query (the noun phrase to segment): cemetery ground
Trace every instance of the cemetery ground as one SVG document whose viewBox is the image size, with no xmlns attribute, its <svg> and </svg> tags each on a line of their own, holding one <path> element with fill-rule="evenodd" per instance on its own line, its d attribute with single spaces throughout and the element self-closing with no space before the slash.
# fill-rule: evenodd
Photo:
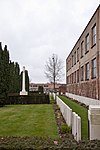
<svg viewBox="0 0 100 150">
<path fill-rule="evenodd" d="M 52 107 L 52 105 L 44 104 L 45 105 L 41 104 L 37 105 L 33 104 L 34 105 L 8 105 L 4 107 L 0 108 L 0 135 L 3 136 L 39 136 L 46 137 L 57 138 L 58 136 L 58 135 L 55 118 L 54 113 Z"/>
<path fill-rule="evenodd" d="M 32 150 L 43 149 L 49 150 L 57 149 L 61 150 L 65 149 L 72 150 L 83 150 L 87 149 L 92 150 L 100 149 L 100 142 L 97 140 L 92 141 L 84 140 L 80 141 L 77 143 L 73 138 L 73 137 L 70 132 L 70 128 L 65 127 L 65 122 L 58 106 L 52 100 L 51 104 L 47 104 L 17 105 L 8 105 L 0 108 L 0 149 L 7 150 L 21 150 L 28 149 Z"/>
</svg>

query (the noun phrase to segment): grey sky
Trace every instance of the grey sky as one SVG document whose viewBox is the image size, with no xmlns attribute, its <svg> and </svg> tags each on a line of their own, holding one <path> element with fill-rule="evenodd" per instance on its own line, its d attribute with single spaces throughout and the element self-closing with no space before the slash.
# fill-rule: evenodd
<svg viewBox="0 0 100 150">
<path fill-rule="evenodd" d="M 35 83 L 40 82 L 48 82 L 48 81 L 45 77 L 44 72 L 45 68 L 45 64 L 49 57 L 54 53 L 58 55 L 58 57 L 64 61 L 64 67 L 66 58 L 70 52 L 77 40 L 95 11 L 98 6 L 100 2 L 100 0 L 0 0 L 0 42 L 1 40 L 3 46 L 7 43 L 10 54 L 10 60 L 18 62 L 22 71 L 22 66 L 25 66 L 29 73 L 29 74 L 31 81 Z M 63 82 L 65 82 L 65 77 L 64 75 L 62 83 Z M 64 69 L 64 74 L 65 72 L 65 67 Z"/>
</svg>

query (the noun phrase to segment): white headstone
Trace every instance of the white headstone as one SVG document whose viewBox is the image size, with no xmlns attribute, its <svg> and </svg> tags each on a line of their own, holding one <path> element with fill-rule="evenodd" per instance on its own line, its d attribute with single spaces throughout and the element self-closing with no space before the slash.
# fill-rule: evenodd
<svg viewBox="0 0 100 150">
<path fill-rule="evenodd" d="M 28 95 L 28 93 L 25 89 L 25 66 L 23 66 L 22 79 L 22 91 L 20 91 L 20 95 Z"/>
<path fill-rule="evenodd" d="M 81 119 L 78 115 L 77 120 L 77 141 L 80 141 L 81 139 Z"/>
<path fill-rule="evenodd" d="M 88 114 L 89 126 L 90 140 L 92 140 L 96 139 L 100 140 L 100 105 L 90 105 L 89 107 Z"/>
</svg>

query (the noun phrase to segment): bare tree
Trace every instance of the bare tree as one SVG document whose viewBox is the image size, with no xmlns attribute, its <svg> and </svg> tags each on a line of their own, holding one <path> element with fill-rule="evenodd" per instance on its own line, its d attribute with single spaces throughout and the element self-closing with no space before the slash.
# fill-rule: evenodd
<svg viewBox="0 0 100 150">
<path fill-rule="evenodd" d="M 49 58 L 47 62 L 46 61 L 45 70 L 45 74 L 46 76 L 49 80 L 51 82 L 54 84 L 54 92 L 55 90 L 55 83 L 58 81 L 60 81 L 63 75 L 62 71 L 63 67 L 63 64 L 61 60 L 57 58 L 59 57 L 55 54 L 54 54 L 50 57 Z"/>
</svg>

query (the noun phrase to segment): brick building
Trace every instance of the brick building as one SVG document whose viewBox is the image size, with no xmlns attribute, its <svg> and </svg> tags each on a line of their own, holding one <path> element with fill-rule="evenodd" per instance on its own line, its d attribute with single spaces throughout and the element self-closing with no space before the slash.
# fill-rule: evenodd
<svg viewBox="0 0 100 150">
<path fill-rule="evenodd" d="M 66 60 L 66 80 L 67 86 L 66 90 L 69 94 L 70 93 L 83 96 L 88 97 L 95 99 L 99 99 L 100 101 L 100 4 L 97 9 L 93 15 L 89 22 L 84 30 L 73 48 L 70 53 Z"/>
<path fill-rule="evenodd" d="M 44 92 L 52 92 L 54 89 L 54 84 L 52 83 L 43 83 L 45 84 L 41 83 L 30 83 L 29 88 L 30 91 L 38 91 L 39 86 L 42 86 L 44 90 Z M 63 87 L 64 87 L 65 84 L 56 83 L 55 86 L 56 91 L 59 92 L 60 91 L 61 92 L 65 92 Z"/>
</svg>

